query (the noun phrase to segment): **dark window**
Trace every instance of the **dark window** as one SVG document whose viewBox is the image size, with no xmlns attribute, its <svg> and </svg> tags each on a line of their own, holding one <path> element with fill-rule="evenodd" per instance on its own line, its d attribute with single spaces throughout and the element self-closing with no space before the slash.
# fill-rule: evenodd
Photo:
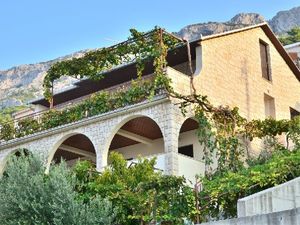
<svg viewBox="0 0 300 225">
<path fill-rule="evenodd" d="M 300 112 L 290 107 L 290 111 L 291 119 L 293 119 L 295 117 L 300 115 Z"/>
<path fill-rule="evenodd" d="M 181 154 L 191 157 L 192 157 L 194 156 L 193 151 L 193 145 L 186 145 L 188 146 L 183 146 L 178 148 L 178 152 Z"/>
<path fill-rule="evenodd" d="M 260 41 L 260 48 L 261 64 L 262 74 L 263 78 L 264 78 L 271 81 L 271 75 L 270 64 L 269 53 L 269 49 L 268 44 L 262 41 Z"/>
</svg>

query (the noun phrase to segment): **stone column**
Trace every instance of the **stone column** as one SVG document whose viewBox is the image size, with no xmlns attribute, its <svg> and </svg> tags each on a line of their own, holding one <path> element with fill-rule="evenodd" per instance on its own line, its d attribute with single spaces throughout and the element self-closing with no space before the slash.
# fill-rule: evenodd
<svg viewBox="0 0 300 225">
<path fill-rule="evenodd" d="M 166 170 L 166 174 L 173 175 L 178 175 L 179 164 L 178 157 L 178 143 L 179 133 L 181 125 L 182 117 L 178 112 L 178 106 L 173 105 L 173 103 L 170 103 L 164 119 L 164 132 L 163 130 L 164 136 L 165 147 L 166 157 L 166 162 L 165 166 Z"/>
</svg>

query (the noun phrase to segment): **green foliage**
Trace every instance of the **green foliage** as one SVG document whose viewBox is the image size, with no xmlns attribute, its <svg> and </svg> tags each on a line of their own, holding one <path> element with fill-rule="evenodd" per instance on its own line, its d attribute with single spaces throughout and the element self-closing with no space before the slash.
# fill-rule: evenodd
<svg viewBox="0 0 300 225">
<path fill-rule="evenodd" d="M 297 148 L 300 149 L 300 116 L 296 116 L 298 117 L 294 117 L 289 123 L 288 132 L 286 132 L 287 134 L 287 139 L 289 145 L 289 140 L 296 146 L 293 148 Z M 288 145 L 287 147 L 289 147 Z"/>
<path fill-rule="evenodd" d="M 211 177 L 206 177 L 202 179 L 203 190 L 200 194 L 200 212 L 203 221 L 209 218 L 228 218 L 236 216 L 236 207 L 238 199 L 277 185 L 297 177 L 300 176 L 300 149 L 292 151 L 285 150 L 277 151 L 266 161 L 262 164 L 258 164 L 245 168 L 241 168 L 238 172 L 225 171 L 221 173 L 217 173 Z"/>
<path fill-rule="evenodd" d="M 27 135 L 32 134 L 39 130 L 40 128 L 40 126 L 37 120 L 33 118 L 25 118 L 21 120 L 18 123 L 16 128 L 18 132 L 15 133 L 17 138 Z"/>
<path fill-rule="evenodd" d="M 49 225 L 71 225 L 75 224 L 84 225 L 92 225 L 97 224 L 108 225 L 113 223 L 115 213 L 110 202 L 97 196 L 89 201 L 89 203 L 85 203 L 78 198 L 78 194 L 74 191 L 75 187 L 74 177 L 67 168 L 65 164 L 61 164 L 58 166 L 53 166 L 48 175 L 44 174 L 45 168 L 42 162 L 36 156 L 21 154 L 20 157 L 13 156 L 9 161 L 4 175 L 0 180 L 0 224 L 5 225 L 13 225 L 17 224 L 24 225 L 30 224 Z"/>
<path fill-rule="evenodd" d="M 171 35 L 168 34 L 161 29 L 156 27 L 155 29 L 147 33 L 138 32 L 137 30 L 133 29 L 129 30 L 131 34 L 127 41 L 109 48 L 103 48 L 98 50 L 90 51 L 80 58 L 74 58 L 56 63 L 48 70 L 43 83 L 45 98 L 51 102 L 52 96 L 51 90 L 53 87 L 53 82 L 63 76 L 70 76 L 78 78 L 88 77 L 93 80 L 98 80 L 102 78 L 101 73 L 110 69 L 116 66 L 132 62 L 136 62 L 137 73 L 138 77 L 141 77 L 144 69 L 144 64 L 146 61 L 153 60 L 153 65 L 155 69 L 155 74 L 160 83 L 164 74 L 163 70 L 167 64 L 166 62 L 167 50 L 172 49 L 179 44 L 179 40 Z"/>
<path fill-rule="evenodd" d="M 204 159 L 206 166 L 206 176 L 212 173 L 210 164 L 211 165 L 215 156 L 217 157 L 218 171 L 227 171 L 225 170 L 238 171 L 243 163 L 243 159 L 245 151 L 245 147 L 243 142 L 242 133 L 242 128 L 246 121 L 245 119 L 240 116 L 238 112 L 238 108 L 230 109 L 227 107 L 223 107 L 221 106 L 217 108 L 209 107 L 208 106 L 209 110 L 205 111 L 202 106 L 196 105 L 195 108 L 195 117 L 199 123 L 199 127 L 197 133 L 199 142 L 204 146 Z"/>
<path fill-rule="evenodd" d="M 296 27 L 292 28 L 289 32 L 288 30 L 287 35 L 282 35 L 284 36 L 279 37 L 279 39 L 283 45 L 287 45 L 292 44 L 298 42 L 300 42 L 300 27 Z"/>
<path fill-rule="evenodd" d="M 25 109 L 27 107 L 25 106 L 15 106 L 13 107 L 7 107 L 0 110 L 0 123 L 7 122 L 5 121 L 10 121 L 12 118 L 12 114 L 21 110 Z"/>
<path fill-rule="evenodd" d="M 0 125 L 0 141 L 3 140 L 9 140 L 14 138 L 15 136 L 15 130 L 13 122 L 6 122 Z"/>
<path fill-rule="evenodd" d="M 127 168 L 127 161 L 119 154 L 113 152 L 110 156 L 110 165 L 102 174 L 98 175 L 88 162 L 81 162 L 77 164 L 74 170 L 78 181 L 77 189 L 83 199 L 87 201 L 97 194 L 101 196 L 106 197 L 119 209 L 117 216 L 120 224 L 128 225 L 135 224 L 145 224 L 158 222 L 164 224 L 183 224 L 183 218 L 190 218 L 194 212 L 194 196 L 191 188 L 186 185 L 186 181 L 183 177 L 167 176 L 162 174 L 154 169 L 155 159 L 150 160 L 146 159 L 139 159 L 137 163 L 133 164 Z"/>
</svg>

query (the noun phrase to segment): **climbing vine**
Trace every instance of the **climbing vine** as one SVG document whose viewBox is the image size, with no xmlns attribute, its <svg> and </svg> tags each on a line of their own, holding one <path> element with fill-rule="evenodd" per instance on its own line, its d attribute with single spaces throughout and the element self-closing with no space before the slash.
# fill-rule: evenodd
<svg viewBox="0 0 300 225">
<path fill-rule="evenodd" d="M 182 43 L 182 41 L 174 36 L 155 26 L 155 29 L 147 33 L 139 32 L 134 29 L 129 30 L 131 34 L 127 41 L 108 48 L 103 48 L 88 52 L 82 57 L 58 62 L 51 66 L 46 75 L 43 82 L 44 92 L 44 96 L 53 106 L 53 101 L 52 97 L 53 93 L 54 81 L 63 76 L 69 76 L 77 78 L 81 78 L 86 77 L 93 80 L 98 80 L 103 78 L 102 73 L 111 69 L 116 66 L 125 64 L 135 62 L 137 71 L 138 78 L 141 78 L 144 70 L 145 61 L 153 61 L 155 77 L 155 87 L 162 86 L 168 86 L 168 80 L 164 75 L 164 70 L 167 63 L 166 59 L 167 51 L 174 48 Z"/>
</svg>

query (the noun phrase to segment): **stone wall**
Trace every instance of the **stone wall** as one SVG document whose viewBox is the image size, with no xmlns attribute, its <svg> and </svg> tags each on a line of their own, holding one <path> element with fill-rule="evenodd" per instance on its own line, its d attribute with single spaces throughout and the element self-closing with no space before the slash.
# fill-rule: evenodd
<svg viewBox="0 0 300 225">
<path fill-rule="evenodd" d="M 288 210 L 300 207 L 300 177 L 283 184 L 277 186 L 247 197 L 243 198 L 239 200 L 237 205 L 238 211 L 238 217 L 252 216 L 259 214 L 264 214 Z"/>
<path fill-rule="evenodd" d="M 290 210 L 273 213 L 260 215 L 253 216 L 240 218 L 227 220 L 223 220 L 214 222 L 203 223 L 200 225 L 299 225 L 300 223 L 300 208 Z"/>
</svg>

